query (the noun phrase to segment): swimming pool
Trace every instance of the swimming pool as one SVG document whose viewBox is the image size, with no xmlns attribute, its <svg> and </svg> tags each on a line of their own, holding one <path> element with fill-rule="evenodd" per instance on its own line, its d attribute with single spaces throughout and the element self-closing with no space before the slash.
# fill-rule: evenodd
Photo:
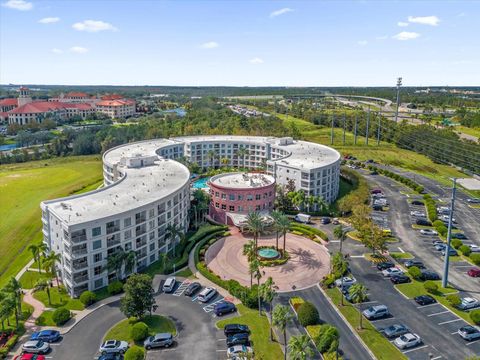
<svg viewBox="0 0 480 360">
<path fill-rule="evenodd" d="M 209 177 L 203 177 L 205 178 L 201 178 L 193 182 L 192 187 L 195 189 L 203 189 L 208 188 L 207 182 L 209 181 Z"/>
</svg>

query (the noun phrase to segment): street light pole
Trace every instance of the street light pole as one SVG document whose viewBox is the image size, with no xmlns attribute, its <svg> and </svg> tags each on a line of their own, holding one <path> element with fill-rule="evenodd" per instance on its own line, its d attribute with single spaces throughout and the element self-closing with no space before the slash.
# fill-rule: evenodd
<svg viewBox="0 0 480 360">
<path fill-rule="evenodd" d="M 400 99 L 400 88 L 402 85 L 402 77 L 398 77 L 400 78 L 397 78 L 397 83 L 396 90 L 397 88 L 396 101 L 396 107 L 395 118 L 395 122 L 399 121 L 398 120 L 398 116 Z"/>
<path fill-rule="evenodd" d="M 448 282 L 449 259 L 450 254 L 451 234 L 453 217 L 455 200 L 456 188 L 456 178 L 453 178 L 453 184 L 451 201 L 451 205 L 448 224 L 447 241 L 447 245 L 445 250 L 444 269 L 444 273 L 442 281 L 442 287 L 446 289 Z"/>
</svg>

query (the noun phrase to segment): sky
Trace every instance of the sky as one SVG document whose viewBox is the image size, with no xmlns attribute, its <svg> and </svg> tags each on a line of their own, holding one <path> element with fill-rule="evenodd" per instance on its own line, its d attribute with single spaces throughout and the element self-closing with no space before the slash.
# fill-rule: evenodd
<svg viewBox="0 0 480 360">
<path fill-rule="evenodd" d="M 480 1 L 378 1 L 254 1 L 206 1 L 88 0 L 76 1 L 0 0 L 0 84 L 128 85 L 255 86 L 393 86 L 400 75 L 405 86 L 480 86 Z"/>
</svg>

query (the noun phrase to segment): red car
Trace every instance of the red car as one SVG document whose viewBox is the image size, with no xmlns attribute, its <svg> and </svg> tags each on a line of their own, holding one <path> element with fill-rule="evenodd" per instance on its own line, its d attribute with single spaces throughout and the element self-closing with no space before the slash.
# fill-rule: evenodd
<svg viewBox="0 0 480 360">
<path fill-rule="evenodd" d="M 467 274 L 472 277 L 480 277 L 480 268 L 472 268 L 467 271 Z"/>
<path fill-rule="evenodd" d="M 13 359 L 16 360 L 46 360 L 46 358 L 44 355 L 38 354 L 27 353 L 19 355 L 18 355 Z"/>
</svg>

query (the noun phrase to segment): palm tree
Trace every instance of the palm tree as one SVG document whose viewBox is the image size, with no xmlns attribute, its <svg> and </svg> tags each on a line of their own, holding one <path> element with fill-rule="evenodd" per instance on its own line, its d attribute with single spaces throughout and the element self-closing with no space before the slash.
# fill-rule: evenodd
<svg viewBox="0 0 480 360">
<path fill-rule="evenodd" d="M 107 273 L 115 272 L 115 276 L 117 280 L 121 280 L 122 278 L 122 268 L 124 260 L 126 254 L 122 248 L 119 249 L 119 250 L 112 254 L 107 257 L 107 263 L 105 269 L 109 272 Z"/>
<path fill-rule="evenodd" d="M 261 265 L 260 261 L 256 260 L 255 262 L 258 262 L 258 265 L 255 270 L 254 275 L 254 276 L 257 280 L 257 288 L 258 288 L 257 292 L 258 302 L 259 314 L 261 317 L 261 296 L 259 288 L 260 288 L 260 280 L 262 276 L 261 269 Z"/>
<path fill-rule="evenodd" d="M 283 333 L 284 343 L 284 360 L 288 359 L 287 358 L 287 348 L 286 329 L 289 323 L 292 321 L 293 317 L 288 306 L 277 304 L 273 310 L 272 317 L 272 324 L 276 327 Z"/>
<path fill-rule="evenodd" d="M 343 242 L 346 238 L 346 234 L 347 232 L 343 229 L 342 225 L 337 225 L 334 229 L 333 233 L 336 238 L 340 240 L 340 248 L 339 252 L 342 253 L 342 246 Z"/>
<path fill-rule="evenodd" d="M 178 236 L 182 241 L 183 239 L 183 233 L 181 227 L 175 223 L 172 223 L 168 225 L 166 229 L 166 233 L 167 237 L 171 237 L 173 242 L 173 258 L 177 257 L 176 256 L 176 240 Z"/>
<path fill-rule="evenodd" d="M 284 215 L 282 213 L 276 210 L 275 210 L 271 212 L 270 215 L 273 220 L 273 227 L 276 233 L 276 249 L 278 252 L 278 248 L 279 234 L 281 231 L 280 227 L 279 226 L 279 220 L 282 215 Z"/>
<path fill-rule="evenodd" d="M 259 291 L 261 295 L 263 301 L 269 303 L 268 312 L 271 321 L 272 317 L 271 315 L 272 313 L 272 303 L 274 298 L 276 294 L 276 291 L 274 290 L 275 284 L 272 278 L 270 276 L 266 281 L 265 283 L 260 286 Z M 270 341 L 273 341 L 273 334 L 271 325 L 269 323 L 270 327 Z"/>
<path fill-rule="evenodd" d="M 325 201 L 322 196 L 315 196 L 315 204 L 319 210 L 320 211 L 322 211 L 328 205 Z"/>
<path fill-rule="evenodd" d="M 41 270 L 39 256 L 40 253 L 38 245 L 34 244 L 32 244 L 28 246 L 28 250 L 31 252 L 34 259 L 37 263 L 38 267 L 38 271 L 41 272 Z"/>
<path fill-rule="evenodd" d="M 55 277 L 57 285 L 59 285 L 58 275 L 57 272 L 56 263 L 61 261 L 61 255 L 57 254 L 53 251 L 52 251 L 45 257 L 43 265 L 47 272 L 53 277 Z"/>
<path fill-rule="evenodd" d="M 34 291 L 41 291 L 45 290 L 47 294 L 48 298 L 49 305 L 51 305 L 51 299 L 50 290 L 50 286 L 51 286 L 49 281 L 45 279 L 40 279 L 42 280 L 38 280 L 36 284 L 35 283 Z"/>
<path fill-rule="evenodd" d="M 304 335 L 293 336 L 289 339 L 288 346 L 288 350 L 289 356 L 291 360 L 305 360 L 314 356 L 314 351 L 311 346 L 310 339 L 307 334 L 302 334 Z"/>
<path fill-rule="evenodd" d="M 13 312 L 15 314 L 16 326 L 18 329 L 18 311 L 16 302 L 15 295 L 6 291 L 0 291 L 0 316 L 2 324 L 2 330 L 4 330 L 4 321 L 7 320 L 7 325 L 10 326 L 9 318 Z"/>
<path fill-rule="evenodd" d="M 38 251 L 39 253 L 38 258 L 39 264 L 39 269 L 43 268 L 42 267 L 42 258 L 45 258 L 48 250 L 48 248 L 46 244 L 42 242 L 38 246 Z"/>
<path fill-rule="evenodd" d="M 260 263 L 258 259 L 256 258 L 255 258 L 250 261 L 249 266 L 250 280 L 251 280 L 250 284 L 250 288 L 254 287 L 253 286 L 253 278 L 259 270 L 260 266 Z"/>
<path fill-rule="evenodd" d="M 215 151 L 213 150 L 209 150 L 207 153 L 207 157 L 209 160 L 209 165 L 212 167 L 214 167 L 214 161 L 216 157 L 217 156 Z"/>
<path fill-rule="evenodd" d="M 253 237 L 255 245 L 255 252 L 258 246 L 258 237 L 261 232 L 262 232 L 263 228 L 263 224 L 262 219 L 259 213 L 257 212 L 250 212 L 247 216 L 246 222 L 246 226 L 247 230 L 251 232 L 253 235 Z"/>
<path fill-rule="evenodd" d="M 316 197 L 312 195 L 310 195 L 305 198 L 305 201 L 307 205 L 307 211 L 310 212 L 310 208 L 315 205 L 316 199 Z"/>
<path fill-rule="evenodd" d="M 225 166 L 229 164 L 230 162 L 229 158 L 225 157 L 223 157 L 222 159 L 221 157 L 221 161 L 220 159 L 222 165 Z"/>
<path fill-rule="evenodd" d="M 283 250 L 284 254 L 283 254 L 285 257 L 286 247 L 286 235 L 290 228 L 291 223 L 287 216 L 285 215 L 283 215 L 279 218 L 278 223 L 278 227 L 283 236 Z"/>
<path fill-rule="evenodd" d="M 237 151 L 236 153 L 238 157 L 242 157 L 242 166 L 244 169 L 245 165 L 245 156 L 249 154 L 249 152 L 246 148 L 242 147 L 240 147 Z"/>
<path fill-rule="evenodd" d="M 363 285 L 359 283 L 355 283 L 349 288 L 349 292 L 352 302 L 356 304 L 364 302 L 367 298 L 367 293 L 368 289 Z M 363 316 L 361 312 L 360 313 L 360 323 L 359 325 L 361 330 L 363 327 L 362 320 Z"/>
<path fill-rule="evenodd" d="M 10 280 L 6 286 L 5 285 L 5 290 L 10 293 L 14 294 L 16 301 L 19 315 L 20 314 L 22 313 L 22 294 L 23 294 L 21 285 L 19 281 L 14 277 L 12 276 Z"/>
<path fill-rule="evenodd" d="M 136 252 L 132 250 L 128 252 L 127 252 L 124 258 L 125 273 L 128 275 L 128 274 L 132 273 L 135 267 L 136 257 Z"/>
</svg>

